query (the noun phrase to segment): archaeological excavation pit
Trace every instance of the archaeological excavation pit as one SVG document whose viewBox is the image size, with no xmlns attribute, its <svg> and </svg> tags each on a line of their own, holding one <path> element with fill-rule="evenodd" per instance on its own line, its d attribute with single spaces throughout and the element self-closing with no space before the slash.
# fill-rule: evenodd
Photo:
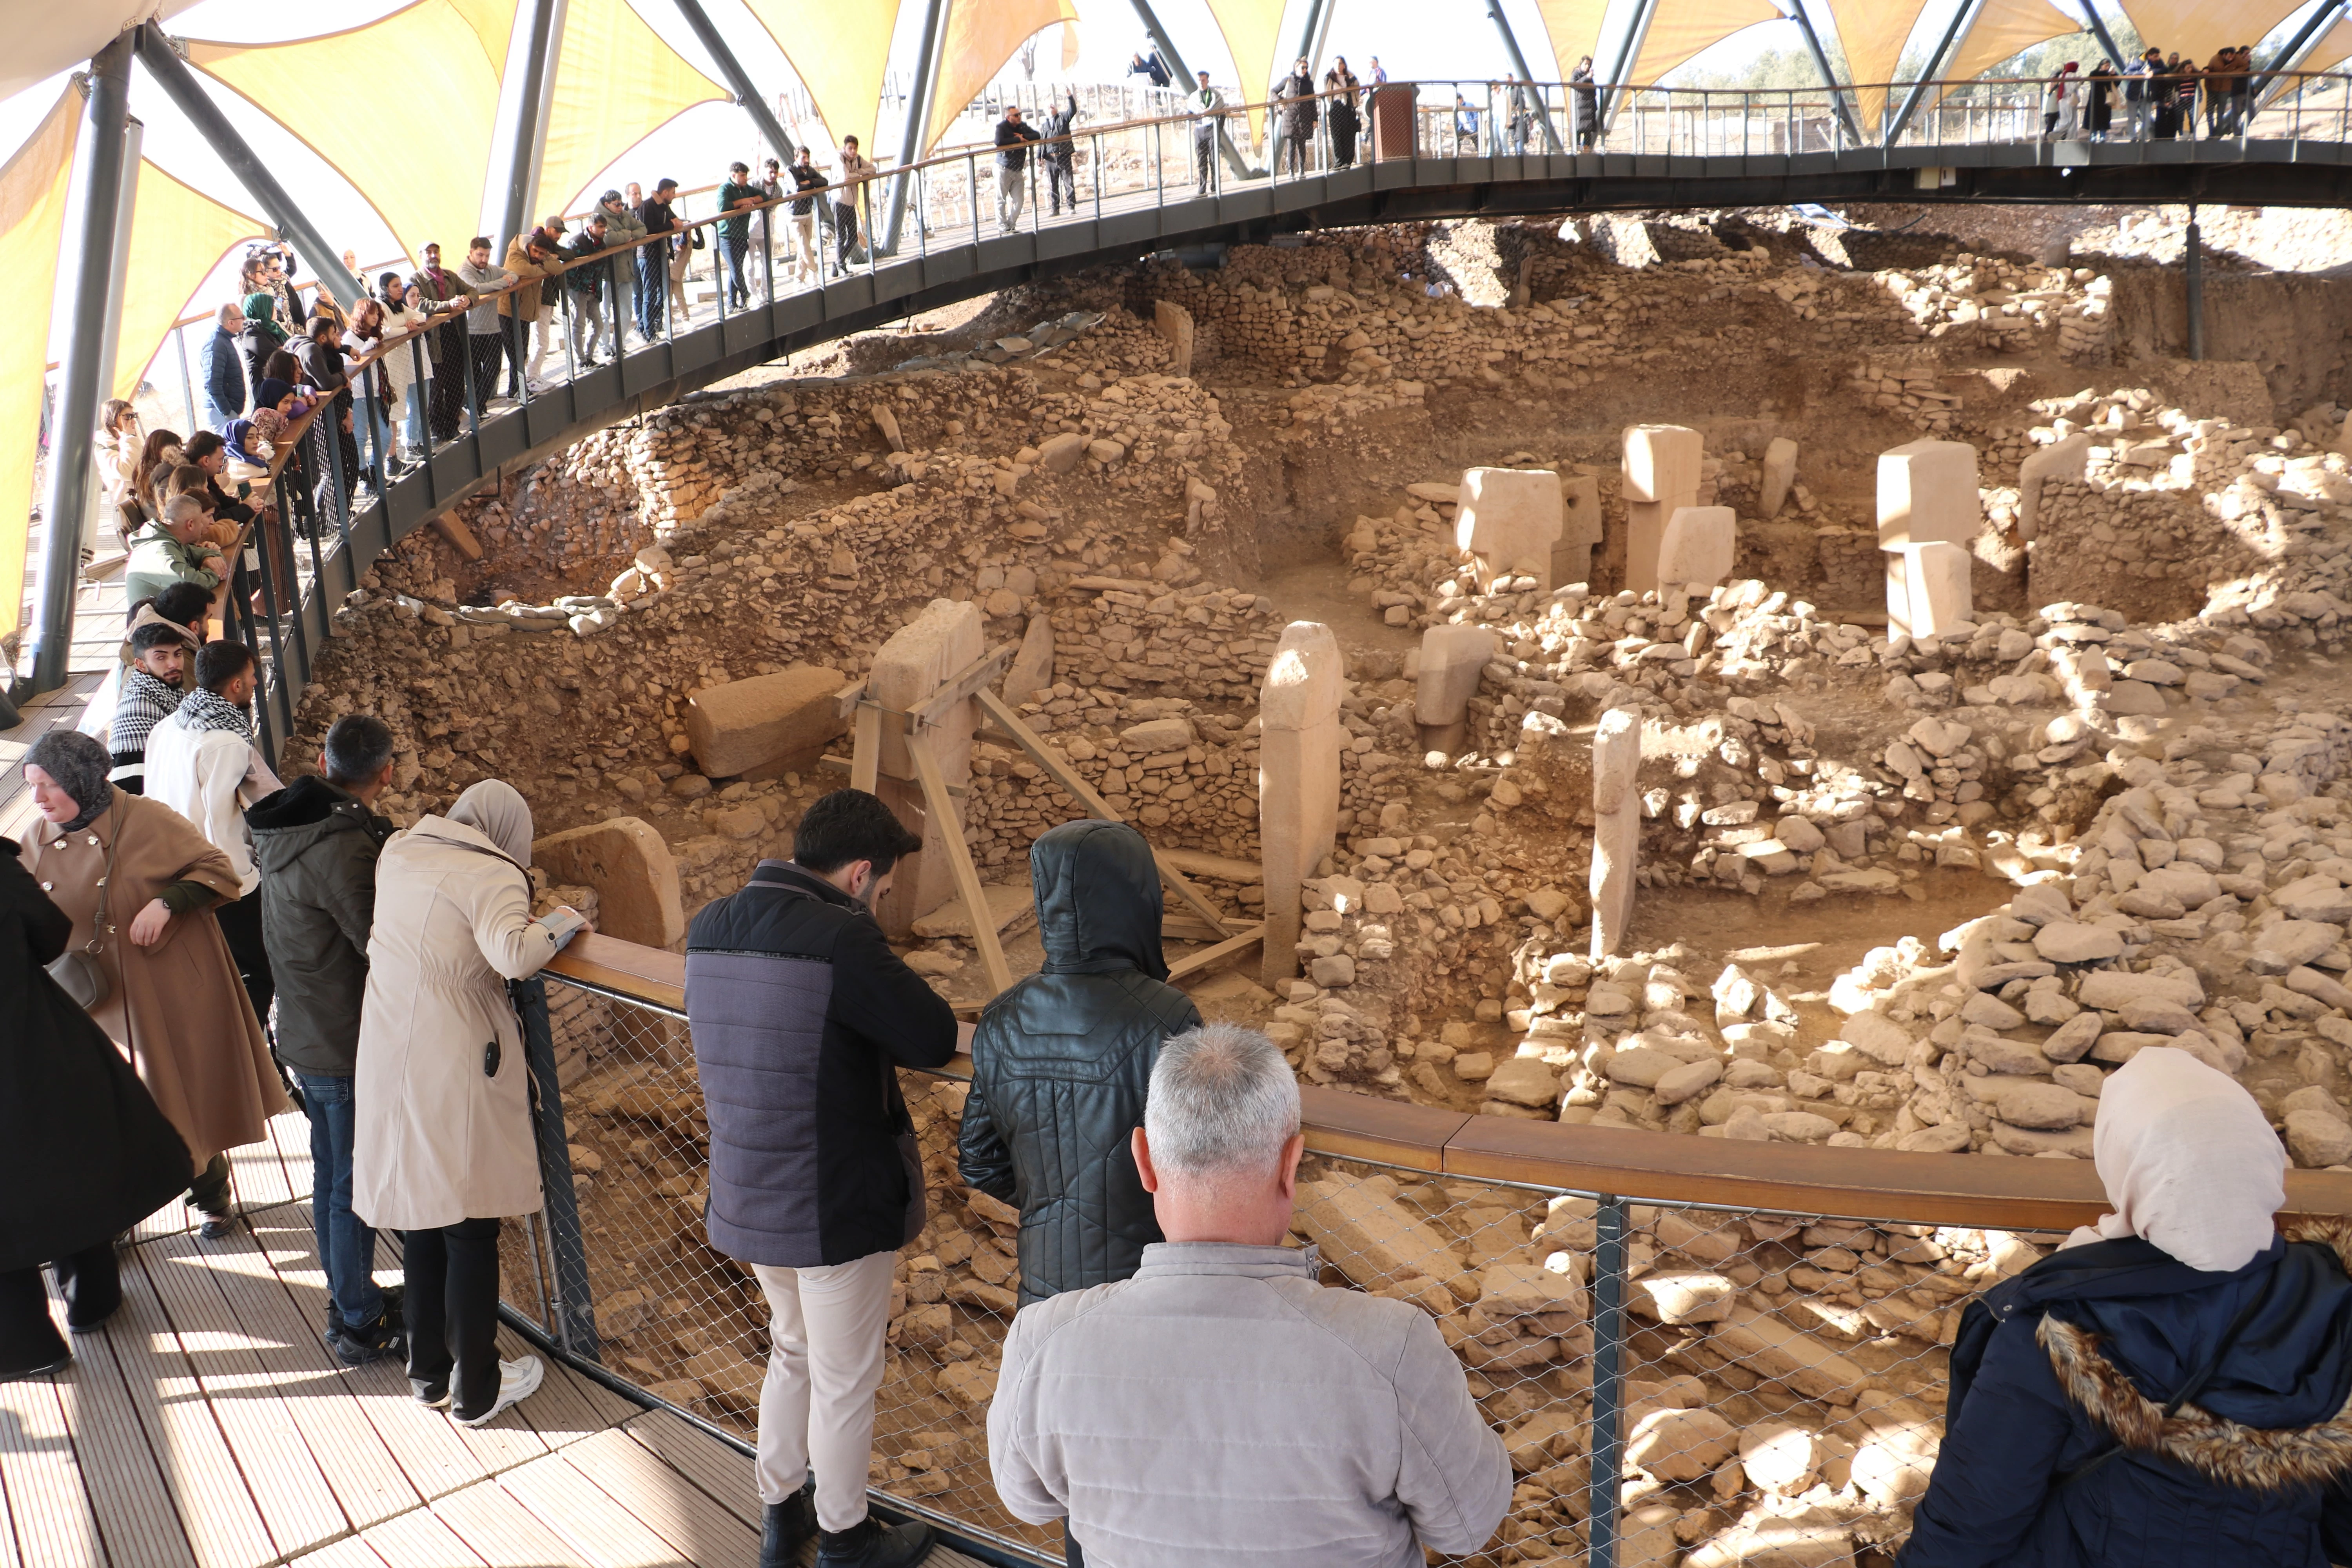
<svg viewBox="0 0 2352 1568">
<path fill-rule="evenodd" d="M 1352 229 L 1075 275 L 752 373 L 521 468 L 383 559 L 343 608 L 285 755 L 307 758 L 336 716 L 373 711 L 403 739 L 390 813 L 407 822 L 488 775 L 522 789 L 541 828 L 535 879 L 616 939 L 677 953 L 692 912 L 789 845 L 811 799 L 867 778 L 926 841 L 878 913 L 912 965 L 969 1016 L 1040 961 L 1026 850 L 1047 827 L 1093 813 L 1136 823 L 1166 862 L 1169 954 L 1203 1013 L 1266 1029 L 1308 1083 L 1496 1152 L 1483 1173 L 1418 1169 L 1374 1140 L 1308 1161 L 1297 1229 L 1334 1282 L 1412 1300 L 1434 1315 L 1519 1472 L 1511 1519 L 1477 1563 L 1581 1563 L 1590 1538 L 1600 1272 L 1615 1271 L 1619 1564 L 1885 1562 L 1934 1468 L 1949 1347 L 1965 1300 L 2048 1252 L 2052 1232 L 1902 1220 L 1889 1154 L 2045 1161 L 2052 1194 L 2082 1197 L 2103 1078 L 2143 1048 L 2183 1049 L 2241 1079 L 2306 1170 L 2352 1160 L 2351 814 L 2341 692 L 2352 541 L 2343 284 L 2326 244 L 2267 265 L 2216 256 L 2209 336 L 2242 357 L 2185 359 L 2165 212 L 2076 208 L 2057 237 L 2028 210 L 1850 208 L 1835 225 L 1782 209 Z M 756 1287 L 703 1241 L 704 1122 L 684 1022 L 590 985 L 555 983 L 551 998 L 602 1359 L 699 1418 L 748 1434 L 767 1346 Z M 952 1152 L 961 1085 L 908 1073 L 933 1216 L 902 1262 L 873 1484 L 1015 1542 L 1052 1542 L 996 1506 L 982 1426 L 1013 1297 L 1013 1212 L 960 1185 Z M 1508 1172 L 1513 1148 L 1674 1163 L 1668 1138 L 1809 1146 L 1843 1191 L 1784 1211 L 1729 1200 L 1620 1205 Z M 509 1289 L 547 1266 L 519 1239 Z"/>
</svg>

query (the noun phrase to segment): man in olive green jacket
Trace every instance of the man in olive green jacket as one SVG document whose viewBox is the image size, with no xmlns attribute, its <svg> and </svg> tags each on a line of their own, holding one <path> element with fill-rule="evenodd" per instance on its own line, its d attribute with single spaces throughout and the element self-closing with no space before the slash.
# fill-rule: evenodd
<svg viewBox="0 0 2352 1568">
<path fill-rule="evenodd" d="M 219 551 L 205 541 L 207 518 L 202 504 L 192 496 L 179 496 L 168 502 L 163 519 L 150 523 L 131 539 L 125 580 L 125 603 L 134 605 L 177 582 L 193 583 L 209 594 L 217 594 L 228 568 Z"/>
</svg>

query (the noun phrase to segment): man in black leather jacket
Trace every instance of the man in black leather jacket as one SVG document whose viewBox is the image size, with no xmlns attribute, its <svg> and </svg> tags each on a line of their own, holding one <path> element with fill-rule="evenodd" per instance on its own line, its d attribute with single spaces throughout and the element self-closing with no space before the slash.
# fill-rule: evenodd
<svg viewBox="0 0 2352 1568">
<path fill-rule="evenodd" d="M 1020 1208 L 1020 1303 L 1129 1278 L 1145 1247 L 1162 1238 L 1128 1146 L 1141 1122 L 1150 1077 L 1162 1040 L 1202 1023 L 1189 997 L 1167 984 L 1160 934 L 1161 892 L 1150 849 L 1139 832 L 1124 824 L 1087 820 L 1055 827 L 1034 843 L 1032 871 L 1045 961 L 1040 972 L 1001 994 L 983 1013 L 972 1042 L 973 1080 L 961 1123 L 959 1168 L 967 1184 Z"/>
</svg>

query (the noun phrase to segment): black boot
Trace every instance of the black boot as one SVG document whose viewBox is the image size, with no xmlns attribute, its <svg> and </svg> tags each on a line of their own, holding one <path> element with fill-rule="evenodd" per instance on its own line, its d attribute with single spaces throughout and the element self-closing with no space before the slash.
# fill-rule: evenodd
<svg viewBox="0 0 2352 1568">
<path fill-rule="evenodd" d="M 817 1568 L 910 1568 L 927 1556 L 934 1543 L 933 1527 L 918 1520 L 887 1527 L 870 1516 L 848 1531 L 821 1531 Z"/>
<path fill-rule="evenodd" d="M 814 1478 L 783 1502 L 765 1505 L 759 1568 L 798 1568 L 801 1550 L 818 1532 L 814 1508 Z"/>
</svg>

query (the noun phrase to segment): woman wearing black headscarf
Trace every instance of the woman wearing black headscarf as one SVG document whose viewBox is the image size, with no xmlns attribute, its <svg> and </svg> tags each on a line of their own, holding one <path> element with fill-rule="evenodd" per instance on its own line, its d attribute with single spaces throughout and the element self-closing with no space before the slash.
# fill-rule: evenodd
<svg viewBox="0 0 2352 1568">
<path fill-rule="evenodd" d="M 19 1194 L 39 1193 L 40 1201 L 14 1205 L 9 1225 L 0 1232 L 0 1381 L 55 1371 L 71 1358 L 50 1317 L 40 1268 L 52 1265 L 66 1300 L 68 1326 L 78 1331 L 98 1329 L 121 1303 L 113 1238 L 189 1185 L 193 1163 L 182 1140 L 106 1035 L 45 971 L 65 950 L 75 925 L 20 863 L 16 841 L 0 837 L 0 994 L 10 998 L 11 1026 L 0 1031 L 0 1184 Z"/>
</svg>

